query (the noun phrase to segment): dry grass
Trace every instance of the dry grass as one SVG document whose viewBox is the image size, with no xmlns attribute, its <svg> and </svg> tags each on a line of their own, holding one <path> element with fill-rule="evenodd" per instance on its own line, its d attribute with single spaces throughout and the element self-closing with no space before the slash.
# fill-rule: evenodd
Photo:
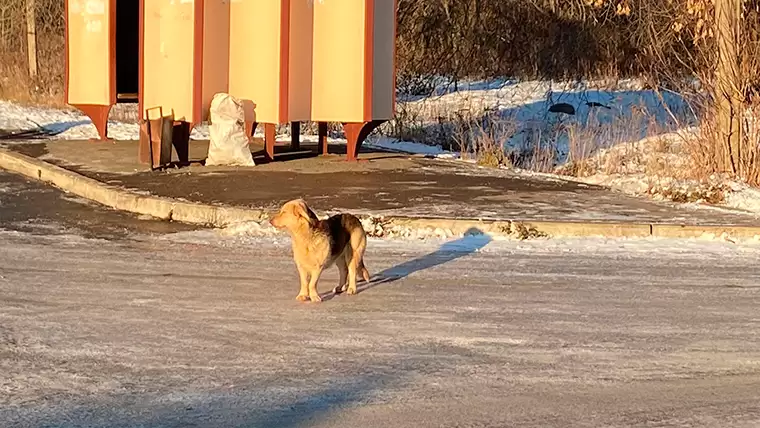
<svg viewBox="0 0 760 428">
<path fill-rule="evenodd" d="M 440 146 L 446 150 L 458 150 L 459 144 L 456 138 L 458 128 L 465 127 L 469 117 L 465 111 L 437 111 L 433 113 L 425 112 L 418 106 L 407 103 L 398 103 L 394 119 L 382 127 L 381 132 L 403 141 L 411 141 L 433 146 Z"/>
<path fill-rule="evenodd" d="M 37 79 L 31 79 L 26 64 L 20 64 L 16 61 L 0 55 L 0 99 L 12 100 L 24 104 L 57 107 L 61 107 L 65 105 L 63 90 L 62 79 L 57 76 L 46 73 L 41 74 Z M 63 70 L 65 66 L 62 60 L 61 63 L 45 70 L 59 69 Z"/>
<path fill-rule="evenodd" d="M 697 178 L 704 179 L 716 174 L 725 174 L 754 186 L 760 185 L 760 98 L 754 97 L 742 105 L 742 111 L 738 113 L 742 118 L 741 123 L 742 129 L 739 150 L 742 157 L 735 163 L 730 161 L 731 157 L 726 139 L 720 134 L 715 121 L 716 113 L 709 114 L 702 122 L 698 136 L 688 141 L 688 153 L 692 165 L 691 174 Z"/>
<path fill-rule="evenodd" d="M 36 7 L 38 75 L 36 79 L 32 79 L 29 73 L 26 48 L 26 21 L 23 0 L 3 0 L 0 6 L 0 98 L 14 100 L 19 102 L 39 105 L 58 106 L 65 105 L 63 96 L 65 63 L 64 50 L 64 0 L 37 0 Z"/>
<path fill-rule="evenodd" d="M 518 131 L 518 124 L 510 120 L 506 120 L 500 116 L 498 111 L 492 110 L 482 113 L 478 118 L 467 118 L 462 115 L 453 130 L 454 134 L 453 138 L 462 157 L 466 159 L 474 159 L 479 165 L 497 168 L 513 166 L 507 147 L 508 140 Z"/>
<path fill-rule="evenodd" d="M 513 239 L 521 241 L 531 239 L 547 238 L 548 235 L 539 231 L 533 226 L 521 222 L 511 221 L 508 226 L 501 228 L 501 232 Z"/>
<path fill-rule="evenodd" d="M 659 199 L 667 200 L 678 203 L 704 203 L 714 205 L 718 205 L 722 203 L 726 200 L 726 193 L 730 190 L 728 186 L 720 183 L 694 183 L 666 184 L 652 182 L 646 193 L 654 198 Z"/>
</svg>

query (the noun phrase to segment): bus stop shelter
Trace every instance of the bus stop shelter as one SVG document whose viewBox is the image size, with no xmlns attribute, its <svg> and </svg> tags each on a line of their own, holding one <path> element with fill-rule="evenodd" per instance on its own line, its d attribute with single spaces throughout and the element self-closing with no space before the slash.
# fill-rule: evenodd
<svg viewBox="0 0 760 428">
<path fill-rule="evenodd" d="M 291 123 L 297 131 L 300 121 L 319 122 L 320 152 L 326 153 L 327 122 L 341 122 L 347 138 L 347 159 L 355 160 L 362 143 L 373 129 L 393 117 L 395 106 L 395 49 L 397 0 L 66 0 L 66 101 L 90 117 L 101 139 L 107 139 L 107 120 L 111 107 L 117 103 L 138 103 L 141 117 L 147 121 L 156 110 L 169 115 L 181 138 L 188 138 L 193 127 L 207 119 L 211 100 L 216 93 L 228 93 L 244 101 L 249 136 L 259 124 L 264 127 L 266 155 L 273 160 L 276 125 Z M 141 142 L 141 161 L 151 162 L 150 154 Z M 292 141 L 298 143 L 297 132 Z"/>
</svg>

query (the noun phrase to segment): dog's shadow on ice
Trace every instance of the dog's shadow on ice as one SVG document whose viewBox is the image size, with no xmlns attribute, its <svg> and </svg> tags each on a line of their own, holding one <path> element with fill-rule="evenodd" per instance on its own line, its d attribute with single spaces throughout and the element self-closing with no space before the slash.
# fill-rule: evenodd
<svg viewBox="0 0 760 428">
<path fill-rule="evenodd" d="M 394 282 L 407 277 L 411 274 L 441 265 L 454 260 L 477 252 L 491 242 L 492 238 L 476 228 L 471 228 L 466 232 L 462 238 L 443 244 L 438 250 L 384 270 L 372 276 L 369 283 L 365 283 L 357 287 L 357 291 L 360 293 L 380 285 Z"/>
</svg>

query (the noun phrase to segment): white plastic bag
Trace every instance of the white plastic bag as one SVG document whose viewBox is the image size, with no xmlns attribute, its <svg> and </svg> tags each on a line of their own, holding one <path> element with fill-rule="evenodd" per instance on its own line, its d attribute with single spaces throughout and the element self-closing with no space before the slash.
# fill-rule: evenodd
<svg viewBox="0 0 760 428">
<path fill-rule="evenodd" d="M 209 127 L 210 137 L 209 149 L 205 165 L 246 166 L 255 166 L 249 146 L 249 139 L 245 131 L 245 112 L 241 101 L 226 93 L 218 93 L 213 97 L 210 108 L 210 123 Z"/>
</svg>

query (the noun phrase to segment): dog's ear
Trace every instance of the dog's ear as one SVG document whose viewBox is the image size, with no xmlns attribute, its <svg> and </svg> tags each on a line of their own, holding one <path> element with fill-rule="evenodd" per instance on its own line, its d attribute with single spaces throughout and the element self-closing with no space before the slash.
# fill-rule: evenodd
<svg viewBox="0 0 760 428">
<path fill-rule="evenodd" d="M 319 221 L 316 215 L 306 204 L 304 200 L 298 200 L 295 205 L 295 209 L 296 215 L 303 218 L 307 221 L 309 225 L 313 226 Z"/>
</svg>

